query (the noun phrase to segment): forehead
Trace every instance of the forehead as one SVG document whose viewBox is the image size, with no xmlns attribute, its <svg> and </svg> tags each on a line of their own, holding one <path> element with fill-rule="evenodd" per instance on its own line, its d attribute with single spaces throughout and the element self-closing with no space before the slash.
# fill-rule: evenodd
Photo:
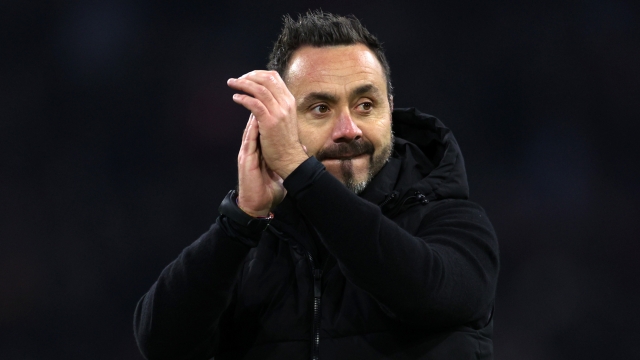
<svg viewBox="0 0 640 360">
<path fill-rule="evenodd" d="M 344 87 L 348 88 L 366 83 L 372 83 L 381 89 L 385 89 L 385 77 L 382 67 L 373 52 L 363 44 L 356 44 L 352 45 L 346 45 L 323 47 L 304 46 L 293 53 L 286 76 L 287 85 L 294 94 L 300 91 L 310 90 L 309 88 Z"/>
</svg>

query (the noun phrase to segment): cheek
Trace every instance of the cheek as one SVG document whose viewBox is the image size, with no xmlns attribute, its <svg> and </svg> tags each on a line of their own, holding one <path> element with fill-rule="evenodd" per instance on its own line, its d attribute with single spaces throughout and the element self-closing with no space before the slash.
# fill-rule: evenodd
<svg viewBox="0 0 640 360">
<path fill-rule="evenodd" d="M 378 151 L 383 147 L 390 142 L 391 132 L 391 124 L 389 120 L 383 120 L 373 123 L 369 124 L 366 129 L 362 129 L 363 133 L 374 145 Z"/>
<path fill-rule="evenodd" d="M 300 141 L 307 149 L 308 155 L 315 155 L 319 150 L 323 148 L 328 137 L 326 130 L 320 127 L 312 126 L 303 122 L 299 122 L 298 128 L 299 132 L 299 137 Z"/>
</svg>

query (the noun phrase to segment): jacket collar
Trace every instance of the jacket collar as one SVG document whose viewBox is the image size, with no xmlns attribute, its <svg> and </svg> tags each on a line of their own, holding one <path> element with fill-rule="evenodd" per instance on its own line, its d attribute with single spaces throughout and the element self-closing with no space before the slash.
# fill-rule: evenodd
<svg viewBox="0 0 640 360">
<path fill-rule="evenodd" d="M 393 110 L 393 130 L 395 135 L 394 150 L 389 162 L 383 167 L 360 196 L 374 203 L 380 205 L 387 214 L 397 212 L 399 208 L 409 204 L 447 198 L 468 199 L 469 191 L 463 157 L 453 134 L 441 121 L 434 117 L 420 112 L 414 108 Z"/>
</svg>

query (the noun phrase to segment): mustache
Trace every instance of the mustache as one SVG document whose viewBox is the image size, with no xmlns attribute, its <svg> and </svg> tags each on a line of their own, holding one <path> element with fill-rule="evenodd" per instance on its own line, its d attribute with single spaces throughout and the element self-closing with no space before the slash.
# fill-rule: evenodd
<svg viewBox="0 0 640 360">
<path fill-rule="evenodd" d="M 350 158 L 365 154 L 373 155 L 375 149 L 372 143 L 365 140 L 361 139 L 355 141 L 343 143 L 337 143 L 319 150 L 315 156 L 318 161 L 322 161 L 326 159 L 346 158 Z"/>
</svg>

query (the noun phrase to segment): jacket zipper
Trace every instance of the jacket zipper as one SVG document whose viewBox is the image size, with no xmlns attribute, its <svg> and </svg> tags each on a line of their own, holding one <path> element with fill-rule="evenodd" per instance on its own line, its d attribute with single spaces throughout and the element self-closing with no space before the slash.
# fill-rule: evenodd
<svg viewBox="0 0 640 360">
<path fill-rule="evenodd" d="M 312 273 L 314 280 L 314 295 L 313 306 L 312 343 L 311 360 L 319 360 L 319 355 L 320 330 L 321 320 L 321 294 L 322 296 L 321 285 L 322 269 L 316 269 L 313 258 L 310 253 L 307 253 L 311 268 Z"/>
<path fill-rule="evenodd" d="M 414 191 L 413 195 L 403 198 L 401 204 L 394 204 L 388 209 L 384 209 L 384 206 L 388 204 L 391 200 L 396 198 L 398 195 L 396 191 L 390 193 L 387 197 L 379 206 L 388 217 L 392 217 L 414 205 L 420 204 L 424 205 L 428 204 L 430 200 L 426 198 L 426 196 L 419 191 Z"/>
<path fill-rule="evenodd" d="M 392 192 L 388 195 L 386 196 L 385 200 L 381 203 L 380 203 L 379 207 L 382 208 L 390 201 L 394 199 L 397 195 L 397 192 L 393 191 L 395 192 Z"/>
<path fill-rule="evenodd" d="M 305 249 L 306 254 L 309 262 L 311 273 L 313 277 L 314 288 L 313 309 L 312 338 L 311 360 L 319 360 L 320 324 L 321 326 L 321 294 L 322 296 L 321 282 L 323 271 L 317 268 L 313 257 L 309 251 Z M 277 235 L 282 237 L 284 235 L 273 227 L 269 228 Z"/>
</svg>

